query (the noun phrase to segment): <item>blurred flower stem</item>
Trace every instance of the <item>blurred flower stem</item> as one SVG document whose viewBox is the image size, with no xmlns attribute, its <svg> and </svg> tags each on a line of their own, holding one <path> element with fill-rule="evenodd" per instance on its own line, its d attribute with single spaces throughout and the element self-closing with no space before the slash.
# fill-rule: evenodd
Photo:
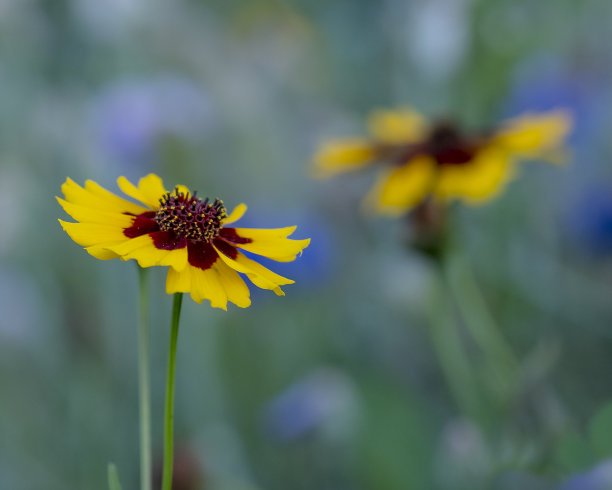
<svg viewBox="0 0 612 490">
<path fill-rule="evenodd" d="M 107 470 L 107 475 L 109 490 L 123 490 L 120 483 L 116 466 L 112 463 L 109 463 Z"/>
<path fill-rule="evenodd" d="M 467 330 L 484 355 L 487 366 L 485 373 L 489 376 L 490 388 L 503 404 L 514 396 L 516 388 L 518 369 L 518 362 L 512 349 L 504 337 L 497 323 L 488 308 L 467 259 L 457 252 L 450 250 L 446 253 L 444 270 L 445 280 L 449 287 L 451 293 L 454 297 Z"/>
<path fill-rule="evenodd" d="M 447 285 L 443 279 L 444 275 L 434 276 L 431 298 L 429 304 L 429 313 L 431 324 L 429 329 L 433 347 L 440 362 L 440 366 L 448 384 L 449 388 L 461 411 L 477 420 L 482 418 L 483 412 L 482 399 L 479 392 L 475 374 L 464 349 L 460 334 L 452 314 L 452 305 L 449 297 Z"/>
<path fill-rule="evenodd" d="M 150 394 L 149 357 L 149 335 L 148 292 L 147 269 L 138 267 L 139 272 L 140 320 L 138 344 L 138 358 L 139 368 L 138 372 L 139 382 L 139 402 L 140 424 L 140 466 L 141 490 L 152 490 L 152 463 L 151 440 Z"/>
<path fill-rule="evenodd" d="M 490 409 L 505 410 L 516 393 L 518 378 L 518 362 L 512 349 L 504 337 L 488 308 L 468 262 L 459 252 L 449 247 L 445 247 L 436 257 L 437 273 L 434 277 L 434 285 L 431 297 L 429 312 L 431 324 L 430 328 L 432 343 L 450 390 L 460 409 L 467 415 L 486 423 Z M 479 360 L 470 350 L 471 342 L 481 355 Z"/>
<path fill-rule="evenodd" d="M 176 352 L 180 317 L 183 293 L 175 293 L 174 296 L 171 323 L 171 331 L 169 349 L 165 404 L 164 427 L 164 452 L 163 467 L 162 490 L 171 490 L 172 484 L 173 462 L 173 435 L 174 401 L 175 370 L 176 362 Z"/>
</svg>

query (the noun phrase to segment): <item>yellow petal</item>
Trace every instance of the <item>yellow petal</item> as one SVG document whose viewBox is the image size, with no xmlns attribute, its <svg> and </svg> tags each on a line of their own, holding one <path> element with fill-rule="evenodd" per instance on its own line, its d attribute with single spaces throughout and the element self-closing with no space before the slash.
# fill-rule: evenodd
<svg viewBox="0 0 612 490">
<path fill-rule="evenodd" d="M 173 294 L 178 292 L 189 293 L 195 302 L 200 303 L 205 299 L 209 300 L 212 307 L 227 309 L 227 296 L 219 274 L 213 267 L 205 271 L 192 266 L 189 266 L 181 271 L 177 271 L 169 267 L 166 283 L 166 293 Z"/>
<path fill-rule="evenodd" d="M 108 191 L 92 181 L 87 181 L 84 189 L 69 178 L 68 177 L 61 188 L 67 202 L 87 208 L 124 213 L 140 214 L 148 210 L 147 209 L 117 196 Z"/>
<path fill-rule="evenodd" d="M 192 268 L 191 274 L 192 280 L 191 296 L 196 302 L 201 303 L 203 299 L 208 299 L 211 306 L 227 310 L 227 296 L 224 288 L 220 280 L 217 270 L 213 267 L 210 268 L 206 270 L 196 268 Z"/>
<path fill-rule="evenodd" d="M 365 139 L 345 139 L 324 144 L 315 155 L 313 160 L 314 168 L 314 176 L 320 178 L 329 177 L 338 173 L 358 169 L 372 162 L 376 159 L 376 151 L 372 143 Z"/>
<path fill-rule="evenodd" d="M 498 145 L 507 151 L 514 153 L 518 156 L 530 158 L 546 157 L 549 152 L 555 152 L 559 150 L 572 127 L 572 118 L 567 111 L 559 110 L 538 115 L 532 114 L 525 115 L 506 122 L 500 131 L 492 138 L 492 143 Z"/>
<path fill-rule="evenodd" d="M 289 262 L 294 261 L 299 254 L 309 245 L 311 239 L 307 239 L 303 240 L 287 240 L 283 243 L 271 242 L 261 242 L 239 245 L 235 245 L 238 247 L 249 252 L 266 257 L 277 262 Z"/>
<path fill-rule="evenodd" d="M 109 250 L 120 256 L 123 260 L 136 259 L 140 267 L 163 266 L 169 266 L 179 271 L 183 270 L 188 264 L 188 254 L 187 247 L 171 250 L 158 249 L 154 244 L 152 238 L 147 234 L 129 240 L 120 244 L 110 247 Z"/>
<path fill-rule="evenodd" d="M 60 198 L 56 197 L 57 200 L 62 207 L 71 217 L 80 222 L 86 222 L 113 225 L 123 229 L 130 226 L 133 221 L 133 217 L 116 211 L 108 211 L 104 209 L 95 209 L 71 203 Z"/>
<path fill-rule="evenodd" d="M 418 156 L 406 164 L 392 169 L 382 175 L 372 190 L 366 198 L 366 204 L 383 214 L 398 215 L 409 210 L 421 202 L 430 191 L 435 178 L 436 164 L 430 157 Z"/>
<path fill-rule="evenodd" d="M 92 194 L 97 196 L 108 202 L 113 204 L 118 209 L 125 210 L 134 214 L 139 214 L 146 211 L 146 209 L 139 205 L 126 200 L 105 189 L 95 182 L 88 179 L 85 183 L 85 190 Z M 127 206 L 130 209 L 126 209 Z"/>
<path fill-rule="evenodd" d="M 233 223 L 239 220 L 244 214 L 246 212 L 247 208 L 246 204 L 242 203 L 241 203 L 233 209 L 233 210 L 226 219 L 222 221 L 222 224 L 225 225 Z"/>
<path fill-rule="evenodd" d="M 250 291 L 245 283 L 238 273 L 229 267 L 226 263 L 221 260 L 217 260 L 213 265 L 212 268 L 216 270 L 219 276 L 219 279 L 224 289 L 229 301 L 241 308 L 245 308 L 251 305 L 250 295 Z"/>
<path fill-rule="evenodd" d="M 227 265 L 236 271 L 246 274 L 249 279 L 257 286 L 263 289 L 273 290 L 278 295 L 285 295 L 279 286 L 294 283 L 294 281 L 279 275 L 271 271 L 260 264 L 248 258 L 239 252 L 234 260 L 217 250 L 220 257 Z"/>
<path fill-rule="evenodd" d="M 424 118 L 417 112 L 409 108 L 403 108 L 395 111 L 385 110 L 378 110 L 373 112 L 369 119 L 369 131 L 377 142 L 392 144 L 407 144 L 416 142 L 422 140 L 425 136 L 427 129 L 427 124 Z"/>
<path fill-rule="evenodd" d="M 515 164 L 507 153 L 494 146 L 490 146 L 479 150 L 472 161 L 463 165 L 444 165 L 440 167 L 439 175 L 433 193 L 436 196 L 443 199 L 458 198 L 470 204 L 479 204 L 494 197 L 500 193 L 504 186 L 514 175 Z"/>
<path fill-rule="evenodd" d="M 297 228 L 297 226 L 290 226 L 290 227 L 263 229 L 241 228 L 233 228 L 239 236 L 245 238 L 249 238 L 253 240 L 270 240 L 286 238 L 294 232 Z"/>
<path fill-rule="evenodd" d="M 62 227 L 75 242 L 82 246 L 87 247 L 109 243 L 116 243 L 121 242 L 127 239 L 121 228 L 116 226 L 93 223 L 72 223 L 61 220 L 59 220 Z"/>
<path fill-rule="evenodd" d="M 152 209 L 158 209 L 160 204 L 159 201 L 166 192 L 163 185 L 161 178 L 154 174 L 149 174 L 139 180 L 138 187 L 134 186 L 128 179 L 123 176 L 119 177 L 117 182 L 121 190 L 127 195 L 143 203 Z"/>
<path fill-rule="evenodd" d="M 294 260 L 299 253 L 309 245 L 311 239 L 297 240 L 285 238 L 296 230 L 296 226 L 276 229 L 259 229 L 237 228 L 235 230 L 240 237 L 252 239 L 252 242 L 243 244 L 234 244 L 234 246 L 253 253 L 264 256 L 276 261 L 287 262 Z"/>
<path fill-rule="evenodd" d="M 108 260 L 117 258 L 120 256 L 106 248 L 107 244 L 102 245 L 96 245 L 88 247 L 85 249 L 88 253 L 96 258 L 103 260 Z"/>
<path fill-rule="evenodd" d="M 166 293 L 171 294 L 178 292 L 190 293 L 193 300 L 199 303 L 204 299 L 209 299 L 212 307 L 218 307 L 226 310 L 227 300 L 244 309 L 250 305 L 250 293 L 246 285 L 239 275 L 222 261 L 216 261 L 211 268 L 206 271 L 190 266 L 181 271 L 177 271 L 171 268 L 168 271 L 166 286 Z"/>
<path fill-rule="evenodd" d="M 185 195 L 186 196 L 191 194 L 191 193 L 188 187 L 180 184 L 175 186 L 176 187 L 174 188 L 178 190 L 179 194 L 181 193 Z"/>
<path fill-rule="evenodd" d="M 173 268 L 169 268 L 168 271 L 166 283 L 166 290 L 167 294 L 172 294 L 180 292 L 185 293 L 190 292 L 191 288 L 191 271 L 195 268 L 191 267 L 187 267 L 182 270 L 178 271 Z"/>
</svg>

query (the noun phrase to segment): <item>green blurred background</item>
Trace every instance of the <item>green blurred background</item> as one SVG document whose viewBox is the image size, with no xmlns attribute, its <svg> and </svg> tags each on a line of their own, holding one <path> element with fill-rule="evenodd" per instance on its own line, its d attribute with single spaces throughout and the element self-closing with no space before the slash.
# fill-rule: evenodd
<svg viewBox="0 0 612 490">
<path fill-rule="evenodd" d="M 513 0 L 298 0 L 288 1 L 2 0 L 0 12 L 0 490 L 104 489 L 107 461 L 116 462 L 125 489 L 138 488 L 137 326 L 137 272 L 135 264 L 94 260 L 66 236 L 56 220 L 64 215 L 54 199 L 67 176 L 80 183 L 89 178 L 114 191 L 119 174 L 134 180 L 152 171 L 162 176 L 169 187 L 182 182 L 201 194 L 221 197 L 230 208 L 244 201 L 250 206 L 244 224 L 263 227 L 298 225 L 297 238 L 312 237 L 312 244 L 296 262 L 269 267 L 296 280 L 284 298 L 253 289 L 250 309 L 215 310 L 186 298 L 179 339 L 176 405 L 176 438 L 187 490 L 499 489 L 596 489 L 590 485 L 612 453 L 605 442 L 606 413 L 594 423 L 591 418 L 612 398 L 612 179 L 609 129 L 612 122 L 612 55 L 609 46 L 612 3 L 606 0 L 517 1 Z M 519 360 L 519 388 L 511 400 L 485 404 L 477 416 L 465 413 L 452 395 L 431 344 L 429 312 L 436 271 L 428 259 L 406 246 L 406 222 L 364 216 L 359 203 L 375 177 L 367 173 L 320 182 L 309 178 L 309 161 L 318 144 L 333 137 L 365 134 L 365 118 L 372 109 L 410 105 L 430 116 L 449 116 L 473 127 L 486 127 L 523 112 L 568 107 L 577 126 L 570 140 L 572 162 L 564 168 L 529 162 L 501 197 L 483 208 L 453 208 L 458 245 L 501 329 Z M 161 455 L 163 394 L 171 299 L 164 291 L 164 269 L 150 273 L 154 444 L 157 461 Z M 477 376 L 464 388 L 482 390 L 486 368 L 473 348 Z"/>
</svg>

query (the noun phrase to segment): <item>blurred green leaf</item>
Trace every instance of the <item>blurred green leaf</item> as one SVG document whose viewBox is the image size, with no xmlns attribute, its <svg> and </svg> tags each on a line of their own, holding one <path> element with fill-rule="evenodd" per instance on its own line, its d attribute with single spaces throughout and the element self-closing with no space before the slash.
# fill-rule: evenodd
<svg viewBox="0 0 612 490">
<path fill-rule="evenodd" d="M 109 490 L 122 490 L 119 480 L 117 469 L 113 463 L 108 463 L 108 480 Z"/>
<path fill-rule="evenodd" d="M 594 461 L 593 452 L 589 443 L 582 435 L 577 432 L 569 432 L 560 441 L 556 449 L 556 459 L 563 468 L 571 472 L 575 472 L 583 470 L 591 465 Z"/>
<path fill-rule="evenodd" d="M 601 408 L 590 421 L 588 428 L 588 438 L 594 453 L 599 457 L 604 458 L 612 455 L 612 402 L 609 402 Z"/>
<path fill-rule="evenodd" d="M 361 475 L 369 488 L 382 488 L 392 490 L 402 490 L 408 488 L 431 488 L 434 435 L 431 428 L 429 414 L 421 408 L 417 400 L 391 386 L 382 384 L 378 379 L 363 386 L 362 390 L 368 419 L 361 437 L 360 445 Z"/>
</svg>

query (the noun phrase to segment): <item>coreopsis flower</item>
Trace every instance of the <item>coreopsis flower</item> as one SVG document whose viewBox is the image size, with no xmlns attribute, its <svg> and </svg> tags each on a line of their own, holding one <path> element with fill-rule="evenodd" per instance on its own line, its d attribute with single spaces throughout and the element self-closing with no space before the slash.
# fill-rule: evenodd
<svg viewBox="0 0 612 490">
<path fill-rule="evenodd" d="M 389 163 L 366 199 L 366 203 L 380 213 L 394 215 L 404 213 L 428 199 L 443 201 L 457 199 L 469 204 L 477 204 L 496 196 L 515 174 L 516 161 L 523 159 L 543 159 L 560 162 L 563 142 L 571 127 L 571 117 L 562 111 L 526 115 L 506 121 L 493 131 L 467 132 L 446 120 L 431 124 L 411 108 L 395 111 L 375 111 L 369 119 L 370 138 L 356 138 L 339 140 L 323 145 L 314 157 L 315 172 L 320 177 L 328 177 L 346 171 L 367 167 L 379 162 Z"/>
<path fill-rule="evenodd" d="M 158 175 L 148 174 L 135 186 L 124 177 L 118 177 L 118 185 L 125 194 L 140 203 L 135 203 L 114 194 L 88 179 L 83 188 L 68 178 L 62 186 L 64 199 L 56 198 L 64 210 L 78 222 L 74 223 L 59 220 L 63 228 L 74 241 L 81 245 L 94 257 L 105 260 L 119 257 L 123 260 L 135 259 L 141 267 L 169 266 L 166 283 L 166 293 L 189 292 L 194 301 L 201 303 L 203 299 L 209 299 L 211 306 L 226 309 L 228 300 L 240 307 L 250 306 L 249 290 L 239 273 L 246 275 L 255 286 L 273 291 L 278 295 L 284 295 L 281 286 L 295 282 L 271 271 L 245 255 L 241 250 L 282 262 L 293 261 L 309 243 L 310 239 L 296 240 L 287 238 L 296 230 L 295 226 L 276 229 L 260 229 L 238 228 L 228 226 L 241 218 L 247 209 L 246 204 L 240 204 L 228 215 L 222 201 L 199 198 L 184 186 L 178 186 L 171 192 L 167 191 Z"/>
</svg>

